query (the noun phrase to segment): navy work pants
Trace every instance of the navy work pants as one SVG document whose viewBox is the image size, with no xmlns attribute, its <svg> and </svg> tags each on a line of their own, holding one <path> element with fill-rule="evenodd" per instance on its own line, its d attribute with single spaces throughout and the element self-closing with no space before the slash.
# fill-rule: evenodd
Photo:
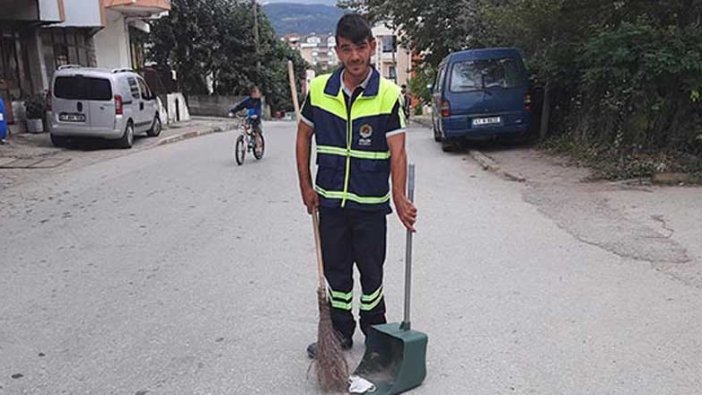
<svg viewBox="0 0 702 395">
<path fill-rule="evenodd" d="M 368 328 L 373 325 L 386 323 L 383 289 L 383 266 L 386 255 L 386 232 L 387 228 L 386 213 L 382 211 L 365 211 L 349 209 L 335 209 L 320 207 L 320 229 L 321 245 L 325 268 L 325 275 L 329 289 L 332 322 L 336 330 L 346 339 L 352 338 L 356 325 L 352 312 L 353 299 L 353 266 L 355 262 L 360 274 L 362 293 L 360 297 L 360 328 L 367 335 Z"/>
</svg>

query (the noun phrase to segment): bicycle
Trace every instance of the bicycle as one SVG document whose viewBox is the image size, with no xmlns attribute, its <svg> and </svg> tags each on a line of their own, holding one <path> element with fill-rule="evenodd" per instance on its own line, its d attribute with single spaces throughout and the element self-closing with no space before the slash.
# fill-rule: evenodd
<svg viewBox="0 0 702 395">
<path fill-rule="evenodd" d="M 237 165 L 243 165 L 246 153 L 247 152 L 252 152 L 255 158 L 258 160 L 262 159 L 265 151 L 265 141 L 260 128 L 255 128 L 253 125 L 254 118 L 248 115 L 236 115 L 240 122 L 239 128 L 241 132 L 239 136 L 236 138 L 234 148 L 234 155 Z"/>
</svg>

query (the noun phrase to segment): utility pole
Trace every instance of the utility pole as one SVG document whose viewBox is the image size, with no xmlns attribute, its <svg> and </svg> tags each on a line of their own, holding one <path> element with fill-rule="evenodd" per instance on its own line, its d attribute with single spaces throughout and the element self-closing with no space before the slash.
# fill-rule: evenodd
<svg viewBox="0 0 702 395">
<path fill-rule="evenodd" d="M 393 78 L 393 82 L 397 83 L 399 78 L 398 77 L 397 61 L 396 56 L 397 46 L 397 42 L 398 40 L 396 34 L 396 28 L 394 23 L 391 24 L 392 36 L 392 64 L 395 71 L 394 74 Z"/>
<path fill-rule="evenodd" d="M 258 8 L 256 0 L 252 0 L 253 9 L 254 15 L 254 27 L 255 49 L 255 56 L 257 61 L 256 66 L 256 83 L 260 85 L 261 75 L 261 64 L 260 60 L 259 39 L 259 33 L 258 12 Z"/>
</svg>

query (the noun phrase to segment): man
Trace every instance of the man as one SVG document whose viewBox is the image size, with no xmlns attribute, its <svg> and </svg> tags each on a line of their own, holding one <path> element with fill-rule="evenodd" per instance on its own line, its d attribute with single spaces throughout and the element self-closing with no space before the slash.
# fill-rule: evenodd
<svg viewBox="0 0 702 395">
<path fill-rule="evenodd" d="M 401 91 L 404 101 L 403 109 L 405 114 L 406 119 L 410 119 L 411 109 L 411 103 L 412 101 L 411 96 L 407 91 L 407 86 L 403 84 L 401 87 Z"/>
<path fill-rule="evenodd" d="M 384 78 L 371 66 L 370 60 L 377 47 L 367 20 L 356 14 L 347 14 L 339 20 L 336 32 L 336 52 L 343 66 L 332 74 L 320 76 L 311 82 L 310 90 L 302 110 L 302 120 L 298 126 L 296 149 L 298 173 L 302 198 L 309 213 L 319 209 L 321 245 L 330 300 L 332 322 L 340 337 L 344 349 L 351 349 L 356 323 L 352 314 L 353 292 L 353 266 L 355 262 L 361 277 L 360 329 L 366 334 L 370 326 L 386 322 L 383 289 L 383 267 L 386 251 L 386 217 L 391 211 L 389 202 L 392 195 L 398 217 L 407 229 L 413 231 L 418 211 L 406 196 L 407 159 L 405 149 L 405 118 L 401 107 L 402 99 L 399 87 Z M 311 140 L 314 135 L 316 143 L 318 171 L 313 186 L 310 169 Z M 316 357 L 316 343 L 306 349 L 310 358 Z M 392 192 L 388 184 L 392 175 Z"/>
</svg>

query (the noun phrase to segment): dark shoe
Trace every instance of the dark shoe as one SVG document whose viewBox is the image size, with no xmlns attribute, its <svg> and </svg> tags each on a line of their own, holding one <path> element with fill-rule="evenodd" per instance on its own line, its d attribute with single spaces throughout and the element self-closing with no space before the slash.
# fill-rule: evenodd
<svg viewBox="0 0 702 395">
<path fill-rule="evenodd" d="M 307 347 L 307 354 L 310 359 L 314 359 L 316 358 L 317 350 L 317 344 L 316 342 L 311 344 Z M 353 344 L 353 343 L 352 339 L 343 339 L 341 342 L 341 346 L 342 350 L 348 350 L 352 348 Z"/>
</svg>

